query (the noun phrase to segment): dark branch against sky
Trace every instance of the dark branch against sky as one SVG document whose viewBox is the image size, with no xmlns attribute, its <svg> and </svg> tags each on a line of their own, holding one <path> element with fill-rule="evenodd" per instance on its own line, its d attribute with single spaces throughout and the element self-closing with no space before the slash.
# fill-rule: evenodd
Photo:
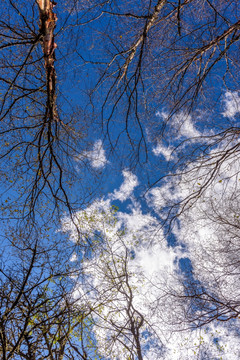
<svg viewBox="0 0 240 360">
<path fill-rule="evenodd" d="M 100 1 L 2 0 L 0 7 L 0 116 L 1 231 L 0 352 L 3 359 L 117 359 L 203 359 L 238 359 L 240 302 L 239 293 L 239 121 L 240 107 L 239 74 L 240 9 L 238 0 L 180 0 Z"/>
</svg>

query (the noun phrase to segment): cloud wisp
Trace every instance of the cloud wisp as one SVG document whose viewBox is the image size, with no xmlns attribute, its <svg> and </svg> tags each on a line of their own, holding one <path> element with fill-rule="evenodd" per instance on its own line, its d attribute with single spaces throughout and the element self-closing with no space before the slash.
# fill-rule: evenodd
<svg viewBox="0 0 240 360">
<path fill-rule="evenodd" d="M 94 143 L 93 148 L 91 151 L 85 151 L 81 154 L 75 157 L 76 160 L 79 161 L 89 161 L 91 165 L 94 169 L 99 170 L 104 168 L 108 162 L 107 157 L 106 159 L 105 149 L 104 151 L 102 140 L 99 139 Z"/>
<path fill-rule="evenodd" d="M 227 91 L 224 96 L 223 101 L 224 106 L 224 110 L 222 113 L 223 116 L 229 118 L 234 119 L 234 118 L 240 111 L 240 99 L 239 92 L 236 91 L 234 92 Z"/>
<path fill-rule="evenodd" d="M 120 187 L 119 190 L 114 190 L 113 194 L 111 195 L 111 199 L 114 200 L 118 200 L 122 202 L 123 202 L 131 197 L 131 195 L 138 184 L 138 181 L 137 176 L 128 170 L 124 170 L 122 173 L 124 178 L 124 181 Z"/>
<path fill-rule="evenodd" d="M 137 177 L 128 170 L 123 171 L 124 180 L 121 186 L 106 198 L 95 202 L 83 211 L 76 213 L 74 223 L 78 223 L 83 243 L 87 238 L 91 245 L 91 256 L 80 261 L 84 274 L 82 281 L 76 280 L 72 296 L 76 302 L 79 297 L 79 305 L 90 309 L 94 308 L 94 334 L 100 354 L 110 359 L 126 360 L 130 352 L 137 353 L 136 333 L 132 329 L 138 328 L 138 335 L 143 359 L 184 360 L 206 357 L 211 359 L 220 357 L 224 360 L 238 360 L 240 355 L 238 347 L 238 328 L 233 326 L 234 319 L 239 310 L 237 302 L 239 298 L 239 251 L 237 231 L 238 225 L 238 171 L 240 160 L 235 155 L 234 160 L 230 158 L 220 167 L 217 175 L 203 192 L 201 198 L 196 200 L 189 208 L 178 217 L 178 223 L 173 229 L 176 245 L 170 246 L 157 218 L 151 214 L 143 212 L 140 204 L 131 196 L 138 183 Z M 195 191 L 206 182 L 211 173 L 212 163 L 210 159 L 208 166 L 196 162 L 189 165 L 187 171 L 151 191 L 148 206 L 161 216 L 163 207 L 178 201 Z M 72 220 L 66 218 L 63 222 L 63 230 L 68 231 L 73 241 L 79 241 L 79 233 L 72 224 Z M 131 203 L 126 212 L 114 211 L 111 205 L 114 200 L 124 201 L 128 199 Z M 186 279 L 186 272 L 180 266 L 181 260 L 187 258 L 192 263 L 191 278 Z M 215 159 L 222 154 L 219 147 L 210 154 Z M 197 296 L 195 301 L 192 285 L 195 282 Z M 227 315 L 230 321 L 217 322 L 214 317 L 224 320 Z M 226 212 L 232 218 L 231 222 L 226 221 Z M 213 318 L 209 320 L 209 311 Z M 201 294 L 202 287 L 206 291 Z M 202 328 L 195 325 L 201 323 Z"/>
</svg>

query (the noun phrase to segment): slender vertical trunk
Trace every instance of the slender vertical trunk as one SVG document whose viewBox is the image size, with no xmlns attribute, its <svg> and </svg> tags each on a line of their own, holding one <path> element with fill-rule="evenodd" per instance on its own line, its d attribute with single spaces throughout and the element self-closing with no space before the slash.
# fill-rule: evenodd
<svg viewBox="0 0 240 360">
<path fill-rule="evenodd" d="M 55 62 L 55 50 L 57 46 L 54 40 L 54 32 L 56 25 L 57 17 L 53 10 L 53 9 L 56 4 L 54 1 L 48 0 L 37 0 L 39 8 L 40 20 L 40 27 L 39 31 L 42 36 L 42 46 L 44 57 L 46 73 L 47 95 L 47 103 L 46 108 L 48 120 L 57 120 L 58 118 L 56 103 L 56 73 L 54 64 Z"/>
</svg>

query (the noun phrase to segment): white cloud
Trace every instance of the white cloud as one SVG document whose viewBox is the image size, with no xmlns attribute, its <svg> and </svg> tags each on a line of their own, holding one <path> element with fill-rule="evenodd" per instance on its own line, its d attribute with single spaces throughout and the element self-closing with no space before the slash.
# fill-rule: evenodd
<svg viewBox="0 0 240 360">
<path fill-rule="evenodd" d="M 90 161 L 92 167 L 96 169 L 100 169 L 104 167 L 108 162 L 105 155 L 105 150 L 103 149 L 103 145 L 102 140 L 97 140 L 94 145 L 92 151 L 86 151 L 82 154 L 75 157 L 76 160 L 83 160 L 88 159 L 86 160 Z"/>
<path fill-rule="evenodd" d="M 70 260 L 70 262 L 74 262 L 78 260 L 78 257 L 76 253 L 75 252 L 71 255 Z"/>
<path fill-rule="evenodd" d="M 143 316 L 144 321 L 140 331 L 143 359 L 184 360 L 199 358 L 231 360 L 239 360 L 239 356 L 237 327 L 231 327 L 231 322 L 211 322 L 201 329 L 190 329 L 186 317 L 195 311 L 186 297 L 186 285 L 183 281 L 184 274 L 180 272 L 178 265 L 181 257 L 190 259 L 193 267 L 193 275 L 203 288 L 209 290 L 210 294 L 224 304 L 231 304 L 232 298 L 239 302 L 240 290 L 239 269 L 239 200 L 240 196 L 239 183 L 240 158 L 235 155 L 222 162 L 218 173 L 203 191 L 200 198 L 190 203 L 190 207 L 178 217 L 178 224 L 172 229 L 178 244 L 184 244 L 184 251 L 180 246 L 170 247 L 156 217 L 149 213 L 145 214 L 140 205 L 131 195 L 138 184 L 138 178 L 128 170 L 123 171 L 124 180 L 121 186 L 106 198 L 96 201 L 86 209 L 75 214 L 74 223 L 69 219 L 63 220 L 63 230 L 69 231 L 74 242 L 81 235 L 84 243 L 84 238 L 91 241 L 91 257 L 82 261 L 83 272 L 81 282 L 77 283 L 73 293 L 75 299 L 79 299 L 79 306 L 88 306 L 94 310 L 94 335 L 101 354 L 106 358 L 124 360 L 128 357 L 127 347 L 134 346 L 134 340 L 129 327 L 130 320 L 138 321 L 139 313 Z M 161 187 L 157 187 L 149 192 L 148 205 L 161 216 L 162 208 L 180 201 L 196 191 L 209 178 L 216 165 L 216 161 L 222 156 L 220 147 L 211 152 L 208 159 L 190 164 L 183 175 L 173 177 Z M 116 199 L 123 201 L 130 199 L 132 203 L 127 213 L 119 212 L 113 215 L 111 211 L 111 201 Z M 198 314 L 200 319 L 202 310 L 200 306 Z M 190 132 L 195 132 L 193 127 Z"/>
<path fill-rule="evenodd" d="M 145 276 L 149 279 L 156 275 L 162 274 L 162 278 L 169 273 L 173 273 L 173 265 L 176 258 L 176 252 L 172 248 L 164 247 L 160 244 L 155 244 L 148 248 L 144 248 L 140 250 L 137 254 L 136 258 L 139 266 L 143 269 Z"/>
<path fill-rule="evenodd" d="M 162 118 L 163 118 L 164 121 L 168 121 L 167 120 L 169 116 L 167 112 L 165 111 L 157 111 L 156 114 L 156 116 L 158 116 Z"/>
<path fill-rule="evenodd" d="M 163 155 L 166 160 L 169 161 L 173 159 L 173 153 L 172 155 L 173 149 L 172 147 L 164 147 L 164 145 L 162 143 L 158 142 L 157 146 L 153 149 L 153 153 L 157 156 L 159 155 Z"/>
<path fill-rule="evenodd" d="M 177 289 L 179 285 L 174 277 L 170 280 L 171 275 L 176 274 L 176 250 L 169 248 L 163 234 L 162 230 L 158 228 L 156 219 L 149 214 L 143 214 L 139 204 L 135 203 L 130 213 L 126 214 L 120 212 L 115 214 L 116 220 L 109 224 L 109 217 L 102 218 L 102 224 L 97 228 L 102 235 L 105 242 L 97 242 L 90 259 L 84 259 L 83 264 L 85 282 L 76 286 L 73 293 L 76 300 L 79 295 L 79 305 L 83 307 L 83 302 L 95 309 L 94 316 L 95 323 L 94 330 L 100 353 L 105 357 L 124 360 L 128 357 L 127 347 L 134 343 L 131 333 L 124 325 L 128 323 L 133 310 L 135 318 L 141 314 L 146 321 L 141 329 L 141 333 L 150 326 L 153 333 L 149 339 L 142 339 L 146 346 L 160 343 L 164 328 L 159 326 L 160 315 L 171 313 L 168 305 L 163 309 L 157 305 L 159 298 L 164 302 L 166 288 L 161 284 L 170 284 Z M 149 242 L 149 236 L 155 232 L 155 236 Z M 129 303 L 129 295 L 130 287 L 132 299 Z M 127 230 L 120 235 L 120 229 Z M 92 213 L 87 208 L 85 213 Z M 129 312 L 125 310 L 130 306 Z M 121 341 L 113 340 L 115 337 Z M 149 358 L 144 355 L 145 360 Z M 119 328 L 123 329 L 120 333 Z"/>
<path fill-rule="evenodd" d="M 82 264 L 84 271 L 84 279 L 83 283 L 76 284 L 73 294 L 75 300 L 79 299 L 79 307 L 94 308 L 94 334 L 100 354 L 110 359 L 125 360 L 129 354 L 126 347 L 132 347 L 135 352 L 134 339 L 127 325 L 130 321 L 129 314 L 134 314 L 135 321 L 140 314 L 145 319 L 140 331 L 140 337 L 143 360 L 176 360 L 180 358 L 184 360 L 207 357 L 212 359 L 220 357 L 224 360 L 238 360 L 239 356 L 238 343 L 238 336 L 234 329 L 227 328 L 225 324 L 209 324 L 201 329 L 190 330 L 186 328 L 184 321 L 186 308 L 186 303 L 176 261 L 179 257 L 177 248 L 169 247 L 162 231 L 158 229 L 158 224 L 155 218 L 148 214 L 144 215 L 141 211 L 140 205 L 136 203 L 130 214 L 116 213 L 117 223 L 113 222 L 111 232 L 108 215 L 101 219 L 102 226 L 97 228 L 104 234 L 104 242 L 97 242 L 90 259 L 84 259 Z M 138 232 L 146 235 L 152 232 L 155 227 L 155 233 L 154 240 L 150 242 L 147 236 L 139 241 Z M 182 295 L 182 302 L 177 298 L 171 296 L 171 290 Z M 131 230 L 120 236 L 119 231 L 123 226 Z M 133 257 L 127 254 L 130 249 L 135 253 Z M 87 213 L 92 214 L 92 210 L 85 209 Z M 136 234 L 129 239 L 132 231 Z M 101 208 L 105 208 L 105 204 L 101 203 Z M 131 295 L 131 302 L 128 301 Z"/>
<path fill-rule="evenodd" d="M 127 228 L 130 232 L 135 234 L 135 233 L 140 230 L 142 234 L 146 231 L 144 230 L 147 229 L 148 236 L 148 240 L 150 238 L 150 234 L 154 230 L 156 230 L 158 223 L 155 218 L 148 213 L 147 214 L 143 214 L 140 204 L 132 199 L 132 203 L 128 210 L 132 210 L 131 211 L 123 213 L 124 212 L 119 212 L 118 214 L 118 218 Z"/>
<path fill-rule="evenodd" d="M 194 126 L 191 115 L 183 113 L 182 111 L 174 115 L 172 121 L 173 125 L 177 132 L 177 137 L 181 137 L 190 138 L 197 137 L 201 136 L 201 134 Z"/>
<path fill-rule="evenodd" d="M 91 164 L 94 168 L 98 169 L 103 167 L 106 165 L 107 161 L 105 154 L 105 150 L 103 149 L 103 145 L 101 140 L 98 140 L 94 145 L 93 150 L 91 153 Z"/>
<path fill-rule="evenodd" d="M 111 197 L 113 201 L 114 200 L 118 200 L 122 202 L 128 199 L 129 199 L 135 188 L 138 184 L 138 180 L 136 175 L 127 170 L 124 170 L 123 172 L 124 180 L 123 184 L 120 186 L 119 190 L 115 190 Z"/>
<path fill-rule="evenodd" d="M 87 208 L 85 210 L 77 211 L 71 218 L 67 216 L 62 218 L 61 223 L 61 228 L 63 232 L 68 232 L 71 240 L 74 242 L 80 242 L 81 244 L 85 244 L 88 242 L 88 238 L 93 235 L 96 230 L 102 230 L 102 227 L 105 221 L 106 216 L 109 212 L 110 206 L 110 200 L 99 199 L 94 202 Z"/>
<path fill-rule="evenodd" d="M 187 247 L 192 264 L 195 277 L 213 294 L 225 304 L 230 304 L 240 296 L 239 263 L 238 259 L 240 255 L 239 245 L 239 236 L 236 230 L 239 226 L 239 204 L 238 200 L 240 195 L 239 182 L 239 176 L 240 160 L 235 154 L 234 161 L 230 158 L 225 160 L 218 171 L 218 176 L 211 182 L 202 193 L 200 199 L 195 201 L 195 204 L 179 217 L 180 223 L 180 228 L 176 229 L 175 233 L 179 241 L 183 242 Z M 194 178 L 194 171 L 188 173 L 185 177 L 183 185 L 192 184 L 192 192 L 201 184 L 206 183 L 211 175 L 211 168 L 209 162 L 209 167 L 205 169 L 198 167 L 198 183 Z M 214 163 L 212 161 L 212 167 L 216 166 L 217 157 Z M 181 189 L 177 186 L 175 190 L 177 192 Z"/>
<path fill-rule="evenodd" d="M 239 171 L 240 167 L 240 157 L 238 153 L 229 151 L 229 156 L 222 162 L 223 154 L 228 154 L 228 149 L 225 144 L 209 152 L 208 158 L 191 163 L 181 176 L 172 177 L 161 187 L 156 188 L 149 192 L 149 206 L 153 206 L 159 216 L 165 216 L 161 207 L 168 206 L 170 207 L 182 201 L 186 204 L 183 213 L 179 204 L 178 208 L 179 212 L 178 220 L 174 229 L 174 233 L 177 241 L 185 246 L 187 252 L 185 256 L 190 259 L 195 279 L 213 296 L 225 305 L 225 314 L 230 317 L 240 310 L 239 300 L 240 295 L 239 262 L 240 253 L 239 240 L 240 215 L 239 211 L 240 181 Z M 197 193 L 202 187 L 201 196 Z M 234 144 L 228 144 L 230 149 Z"/>
<path fill-rule="evenodd" d="M 176 138 L 182 138 L 180 137 L 188 138 L 192 138 L 201 136 L 201 134 L 195 127 L 191 115 L 186 113 L 182 111 L 179 111 L 179 112 L 173 115 L 170 122 L 170 120 L 169 119 L 169 123 L 174 131 Z M 168 118 L 168 114 L 164 111 L 160 112 L 157 112 L 156 115 L 163 118 L 166 121 Z"/>
<path fill-rule="evenodd" d="M 239 92 L 236 91 L 234 92 L 227 91 L 224 96 L 223 102 L 224 104 L 224 112 L 222 112 L 222 115 L 225 117 L 232 118 L 236 117 L 234 116 L 240 112 L 240 99 Z"/>
</svg>

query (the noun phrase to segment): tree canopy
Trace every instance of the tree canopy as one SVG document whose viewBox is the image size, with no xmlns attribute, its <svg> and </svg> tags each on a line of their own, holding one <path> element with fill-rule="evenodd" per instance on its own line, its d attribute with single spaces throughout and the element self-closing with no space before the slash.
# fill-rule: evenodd
<svg viewBox="0 0 240 360">
<path fill-rule="evenodd" d="M 126 360 L 220 359 L 229 360 L 239 359 L 240 316 L 239 251 L 239 134 L 240 98 L 239 75 L 240 7 L 238 0 L 178 0 L 102 1 L 2 0 L 0 6 L 0 156 L 1 235 L 0 292 L 0 353 L 2 359 L 51 360 L 79 359 Z"/>
</svg>

